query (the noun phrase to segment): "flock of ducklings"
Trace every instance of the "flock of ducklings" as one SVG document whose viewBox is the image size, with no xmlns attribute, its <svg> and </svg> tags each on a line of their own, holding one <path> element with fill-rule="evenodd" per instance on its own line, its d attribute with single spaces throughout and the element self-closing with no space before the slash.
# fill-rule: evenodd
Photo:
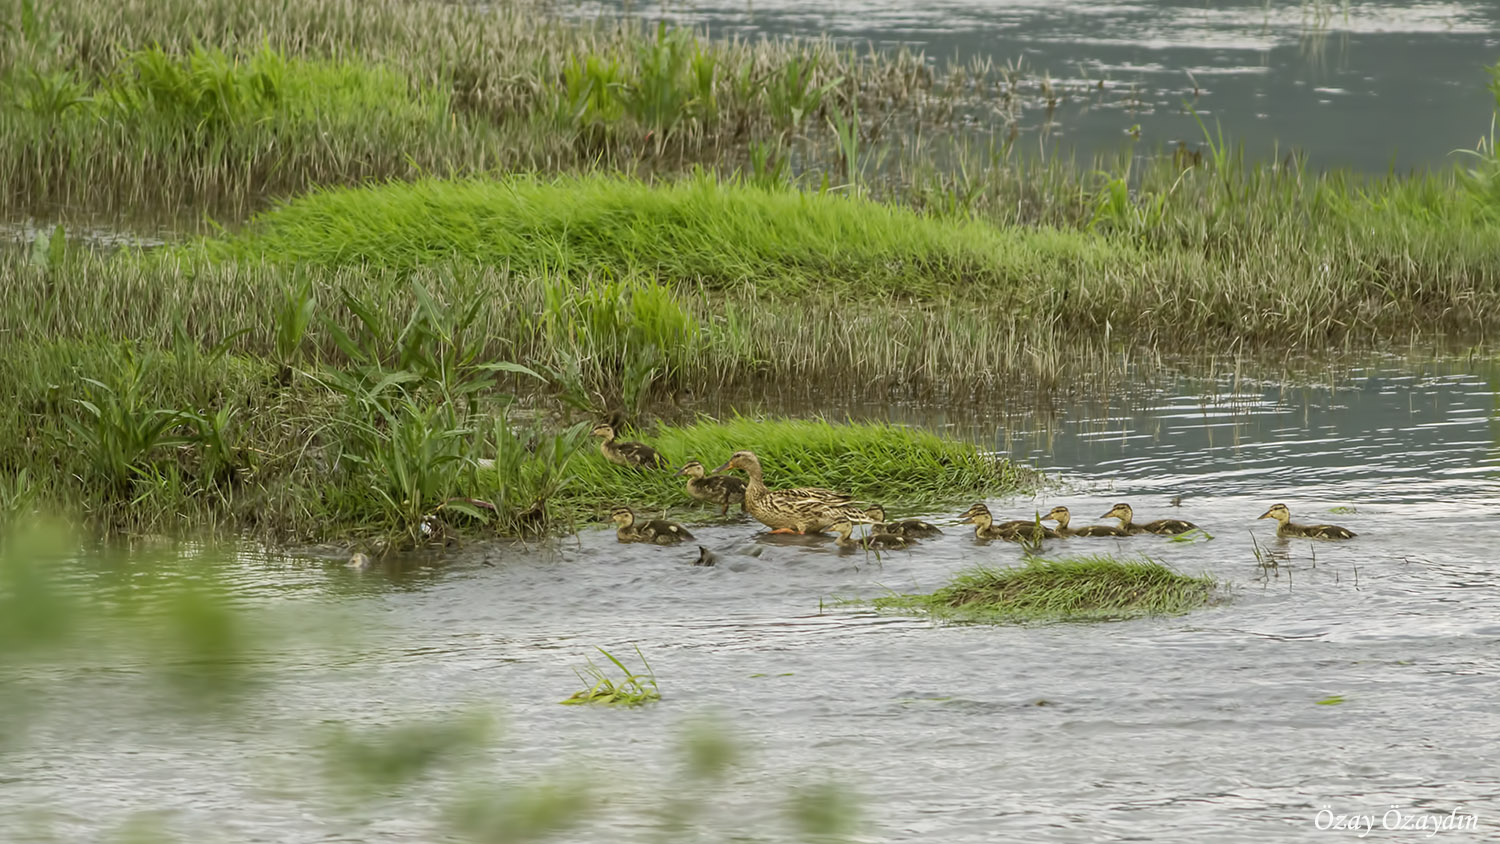
<svg viewBox="0 0 1500 844">
<path fill-rule="evenodd" d="M 720 506 L 723 515 L 733 503 L 776 533 L 811 534 L 833 529 L 840 547 L 890 550 L 907 548 L 917 540 L 942 533 L 936 526 L 916 519 L 888 522 L 882 506 L 857 507 L 852 496 L 827 489 L 810 487 L 771 490 L 765 485 L 762 467 L 753 451 L 736 451 L 729 460 L 710 474 L 698 460 L 688 462 L 675 474 L 687 477 L 686 490 L 693 498 Z M 1073 537 L 1120 537 L 1141 534 L 1178 535 L 1197 528 L 1189 521 L 1170 518 L 1135 523 L 1132 506 L 1120 502 L 1099 518 L 1118 520 L 1118 525 L 1097 524 L 1072 527 L 1070 509 L 1060 505 L 1039 518 L 996 522 L 987 506 L 978 502 L 959 516 L 960 521 L 973 524 L 975 538 L 1021 541 Z M 639 520 L 630 508 L 621 506 L 611 511 L 618 541 L 672 545 L 695 538 L 683 526 L 663 519 Z M 642 443 L 618 440 L 612 424 L 600 423 L 592 432 L 602 439 L 601 454 L 613 464 L 640 469 L 669 469 L 668 462 L 658 451 Z M 1293 524 L 1288 507 L 1276 503 L 1258 518 L 1277 520 L 1279 538 L 1351 539 L 1356 535 L 1342 526 Z M 868 525 L 868 535 L 856 538 L 853 534 L 855 524 Z M 747 480 L 719 473 L 730 470 L 744 471 Z M 1055 522 L 1055 529 L 1040 522 Z"/>
</svg>

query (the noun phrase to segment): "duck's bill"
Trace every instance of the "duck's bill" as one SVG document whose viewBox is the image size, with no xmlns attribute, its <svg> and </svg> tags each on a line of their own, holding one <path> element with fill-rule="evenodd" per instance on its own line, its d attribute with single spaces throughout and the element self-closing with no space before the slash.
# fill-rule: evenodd
<svg viewBox="0 0 1500 844">
<path fill-rule="evenodd" d="M 1273 517 L 1273 511 L 1269 510 L 1257 517 L 1257 520 L 1269 518 Z"/>
<path fill-rule="evenodd" d="M 687 467 L 683 467 L 683 468 L 679 470 L 674 473 L 675 476 L 681 476 L 687 474 Z"/>
<path fill-rule="evenodd" d="M 731 468 L 730 464 L 732 461 L 725 463 L 714 469 L 714 473 L 718 473 L 727 471 Z"/>
</svg>

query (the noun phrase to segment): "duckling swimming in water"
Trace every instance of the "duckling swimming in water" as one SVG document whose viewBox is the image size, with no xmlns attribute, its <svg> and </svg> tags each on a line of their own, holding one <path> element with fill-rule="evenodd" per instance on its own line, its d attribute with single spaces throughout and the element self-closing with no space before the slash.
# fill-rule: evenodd
<svg viewBox="0 0 1500 844">
<path fill-rule="evenodd" d="M 616 440 L 616 429 L 606 421 L 595 425 L 591 435 L 604 438 L 600 448 L 602 454 L 610 462 L 624 467 L 646 469 L 667 468 L 668 464 L 666 458 L 649 446 L 638 442 Z"/>
<path fill-rule="evenodd" d="M 852 537 L 853 523 L 846 519 L 835 523 L 830 528 L 839 534 L 835 541 L 839 546 L 847 548 L 864 548 L 870 550 L 894 550 L 906 548 L 915 543 L 911 539 L 900 535 L 889 533 L 874 533 L 870 536 L 858 539 Z"/>
<path fill-rule="evenodd" d="M 992 514 L 984 503 L 977 503 L 960 515 L 961 520 L 975 524 L 974 536 L 978 539 L 1002 539 L 1014 541 L 1037 537 L 1055 539 L 1060 537 L 1059 533 L 1032 520 L 1014 520 L 998 523 L 994 523 Z"/>
<path fill-rule="evenodd" d="M 652 520 L 637 522 L 633 511 L 627 507 L 616 507 L 611 514 L 611 518 L 617 525 L 617 540 L 624 543 L 645 542 L 661 545 L 673 545 L 685 540 L 694 539 L 693 535 L 680 525 L 664 520 Z"/>
<path fill-rule="evenodd" d="M 706 475 L 704 466 L 698 460 L 688 461 L 676 475 L 688 475 L 686 489 L 693 498 L 710 503 L 721 505 L 721 515 L 726 515 L 728 507 L 732 504 L 743 504 L 747 484 L 744 480 L 728 475 Z"/>
<path fill-rule="evenodd" d="M 1120 537 L 1129 535 L 1125 530 L 1117 526 L 1103 525 L 1088 525 L 1077 528 L 1070 527 L 1070 510 L 1065 506 L 1056 506 L 1043 517 L 1043 521 L 1053 521 L 1057 522 L 1056 532 L 1065 537 L 1075 536 L 1086 537 Z"/>
<path fill-rule="evenodd" d="M 1283 504 L 1278 503 L 1274 505 L 1257 519 L 1275 518 L 1278 522 L 1277 537 L 1288 538 L 1297 537 L 1319 539 L 1352 539 L 1357 535 L 1344 527 L 1324 524 L 1310 525 L 1297 524 L 1290 521 L 1291 517 L 1289 509 Z"/>
<path fill-rule="evenodd" d="M 871 531 L 875 534 L 886 534 L 910 538 L 923 538 L 939 535 L 943 532 L 935 526 L 922 520 L 911 519 L 885 523 L 886 515 L 882 506 L 877 504 L 869 507 L 864 511 L 865 515 L 874 520 L 875 524 L 871 525 Z"/>
<path fill-rule="evenodd" d="M 1099 518 L 1116 518 L 1120 520 L 1120 528 L 1130 534 L 1149 533 L 1165 535 L 1177 535 L 1197 528 L 1193 523 L 1178 519 L 1161 519 L 1145 523 L 1134 523 L 1132 507 L 1125 503 L 1117 503 L 1112 509 Z"/>
</svg>

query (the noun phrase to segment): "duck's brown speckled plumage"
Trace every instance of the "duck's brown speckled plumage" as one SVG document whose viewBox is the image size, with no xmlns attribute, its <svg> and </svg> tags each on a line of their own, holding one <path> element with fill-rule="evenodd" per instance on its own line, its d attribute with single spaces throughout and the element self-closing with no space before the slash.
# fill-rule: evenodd
<svg viewBox="0 0 1500 844">
<path fill-rule="evenodd" d="M 975 524 L 974 536 L 978 539 L 1002 539 L 1016 541 L 1026 539 L 1043 538 L 1054 539 L 1060 537 L 1056 531 L 1038 524 L 1035 520 L 1013 520 L 996 523 L 987 506 L 982 503 L 977 503 L 960 515 L 961 520 Z"/>
<path fill-rule="evenodd" d="M 735 453 L 728 462 L 717 468 L 716 473 L 739 468 L 749 477 L 744 496 L 745 511 L 776 532 L 811 533 L 821 532 L 842 519 L 858 523 L 868 522 L 862 511 L 852 505 L 851 496 L 822 488 L 800 488 L 772 490 L 765 486 L 761 464 L 753 452 L 741 450 Z"/>
<path fill-rule="evenodd" d="M 1119 503 L 1099 518 L 1116 518 L 1120 520 L 1120 528 L 1130 534 L 1150 533 L 1164 535 L 1175 535 L 1196 529 L 1197 526 L 1190 522 L 1178 519 L 1161 519 L 1144 523 L 1133 522 L 1133 510 L 1129 504 Z"/>
<path fill-rule="evenodd" d="M 886 534 L 910 538 L 925 538 L 942 534 L 940 529 L 929 523 L 916 519 L 900 520 L 892 522 L 886 522 L 886 515 L 882 505 L 873 505 L 865 509 L 865 514 L 875 522 L 871 527 L 871 531 L 875 534 Z"/>
<path fill-rule="evenodd" d="M 632 510 L 626 507 L 617 507 L 612 512 L 611 517 L 617 526 L 617 540 L 623 543 L 643 542 L 661 545 L 673 545 L 686 540 L 694 539 L 693 535 L 680 525 L 666 520 L 656 520 L 638 521 Z"/>
<path fill-rule="evenodd" d="M 593 428 L 592 435 L 604 438 L 600 446 L 600 451 L 609 462 L 629 468 L 648 469 L 666 468 L 668 464 L 666 459 L 654 449 L 642 443 L 616 439 L 616 430 L 609 423 L 600 423 Z"/>
<path fill-rule="evenodd" d="M 909 548 L 915 541 L 897 534 L 874 531 L 866 537 L 856 538 L 852 536 L 853 524 L 847 520 L 841 520 L 830 526 L 838 535 L 835 541 L 839 546 L 847 548 L 861 548 L 869 550 L 896 550 Z"/>
<path fill-rule="evenodd" d="M 1070 526 L 1070 510 L 1064 506 L 1056 506 L 1043 517 L 1043 521 L 1057 521 L 1056 533 L 1065 537 L 1120 537 L 1129 535 L 1125 530 L 1117 526 L 1105 525 L 1089 525 L 1077 527 Z"/>
<path fill-rule="evenodd" d="M 1337 540 L 1354 538 L 1356 534 L 1346 528 L 1327 524 L 1306 525 L 1290 522 L 1291 516 L 1289 509 L 1283 504 L 1275 504 L 1258 519 L 1273 518 L 1278 521 L 1277 536 L 1285 538 L 1304 538 Z"/>
<path fill-rule="evenodd" d="M 686 487 L 689 494 L 696 499 L 721 506 L 721 515 L 726 514 L 730 504 L 744 504 L 746 482 L 739 478 L 727 475 L 705 475 L 705 469 L 699 461 L 694 460 L 687 463 L 676 474 L 689 476 Z"/>
</svg>

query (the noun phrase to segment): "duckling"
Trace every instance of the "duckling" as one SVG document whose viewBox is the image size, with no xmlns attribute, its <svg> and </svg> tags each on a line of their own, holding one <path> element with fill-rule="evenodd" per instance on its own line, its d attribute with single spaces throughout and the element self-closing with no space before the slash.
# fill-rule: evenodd
<svg viewBox="0 0 1500 844">
<path fill-rule="evenodd" d="M 665 458 L 654 449 L 642 443 L 630 441 L 617 441 L 614 427 L 607 422 L 597 424 L 592 430 L 592 435 L 603 438 L 600 448 L 602 454 L 609 462 L 629 468 L 640 468 L 644 469 L 667 468 L 668 464 Z"/>
<path fill-rule="evenodd" d="M 1075 536 L 1088 537 L 1125 536 L 1129 535 L 1125 530 L 1117 526 L 1101 525 L 1089 525 L 1077 528 L 1070 528 L 1070 510 L 1065 506 L 1057 506 L 1042 517 L 1043 521 L 1057 521 L 1056 533 L 1065 537 Z"/>
<path fill-rule="evenodd" d="M 871 527 L 872 532 L 878 534 L 887 534 L 910 538 L 923 538 L 939 535 L 943 532 L 937 527 L 924 521 L 912 519 L 886 523 L 886 515 L 882 506 L 877 504 L 869 507 L 864 511 L 865 515 L 873 519 L 875 523 Z"/>
<path fill-rule="evenodd" d="M 1149 533 L 1167 535 L 1177 535 L 1197 528 L 1195 524 L 1177 519 L 1162 519 L 1145 523 L 1133 523 L 1133 509 L 1126 503 L 1117 503 L 1112 509 L 1099 518 L 1119 518 L 1120 528 L 1130 534 Z"/>
<path fill-rule="evenodd" d="M 633 511 L 627 507 L 616 507 L 611 514 L 611 518 L 617 525 L 617 540 L 624 543 L 639 542 L 647 542 L 660 545 L 673 545 L 685 540 L 694 539 L 693 535 L 680 525 L 664 520 L 653 520 L 637 522 Z"/>
<path fill-rule="evenodd" d="M 960 516 L 961 520 L 975 524 L 974 535 L 976 539 L 1003 539 L 1015 541 L 1038 536 L 1052 539 L 1061 538 L 1057 532 L 1030 520 L 1013 520 L 994 524 L 992 514 L 984 503 L 977 503 Z"/>
<path fill-rule="evenodd" d="M 746 487 L 746 482 L 738 478 L 727 475 L 705 475 L 705 468 L 699 461 L 693 460 L 684 465 L 676 474 L 680 476 L 685 475 L 689 477 L 686 486 L 687 492 L 695 499 L 721 505 L 721 515 L 726 515 L 729 505 L 737 503 L 743 506 Z"/>
<path fill-rule="evenodd" d="M 694 566 L 708 567 L 716 566 L 719 561 L 719 556 L 705 546 L 699 545 L 699 556 L 693 563 Z"/>
<path fill-rule="evenodd" d="M 1290 521 L 1291 516 L 1288 507 L 1279 503 L 1274 505 L 1257 519 L 1275 518 L 1278 522 L 1277 536 L 1285 538 L 1297 537 L 1319 539 L 1352 539 L 1357 535 L 1344 527 L 1324 524 L 1312 525 L 1297 524 Z"/>
<path fill-rule="evenodd" d="M 362 552 L 353 552 L 345 566 L 349 568 L 359 570 L 365 570 L 374 566 L 374 563 L 370 556 Z"/>
<path fill-rule="evenodd" d="M 771 533 L 819 533 L 841 519 L 862 523 L 870 521 L 863 512 L 852 506 L 850 496 L 827 489 L 813 487 L 771 490 L 764 484 L 762 468 L 756 455 L 747 449 L 736 452 L 729 461 L 716 469 L 715 473 L 735 469 L 743 470 L 749 478 L 744 495 L 744 508 L 750 515 L 772 529 Z"/>
<path fill-rule="evenodd" d="M 889 550 L 904 549 L 914 544 L 913 540 L 907 537 L 890 533 L 873 533 L 867 537 L 856 539 L 852 537 L 853 523 L 845 518 L 832 525 L 831 529 L 839 534 L 835 541 L 842 548 L 862 548 L 870 550 Z"/>
</svg>

